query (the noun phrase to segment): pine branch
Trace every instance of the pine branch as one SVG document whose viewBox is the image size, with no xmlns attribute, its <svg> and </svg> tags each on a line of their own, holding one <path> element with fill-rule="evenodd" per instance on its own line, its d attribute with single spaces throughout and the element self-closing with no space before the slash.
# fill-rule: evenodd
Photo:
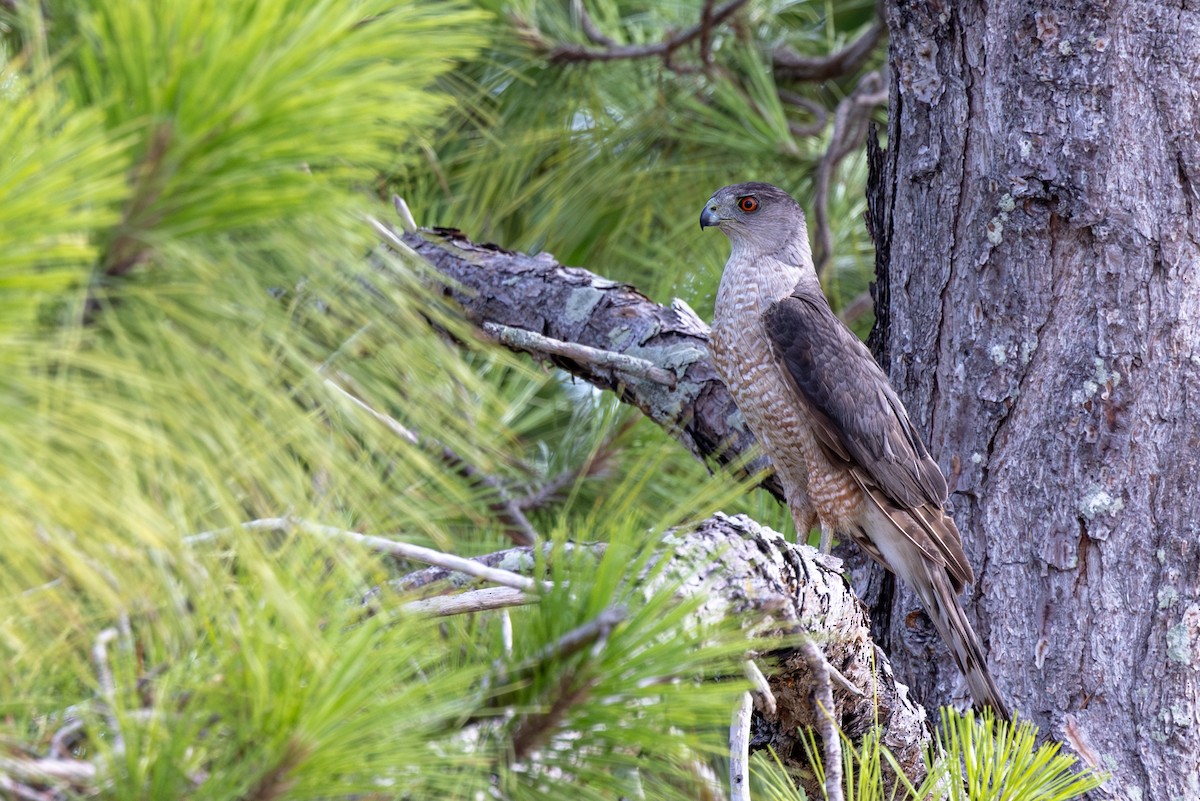
<svg viewBox="0 0 1200 801">
<path fill-rule="evenodd" d="M 662 553 L 671 560 L 653 581 L 670 584 L 685 575 L 696 577 L 677 590 L 682 597 L 702 592 L 710 602 L 704 606 L 741 621 L 754 637 L 770 643 L 771 666 L 759 691 L 774 700 L 774 708 L 764 702 L 755 717 L 753 742 L 755 750 L 771 746 L 790 769 L 807 770 L 799 733 L 812 726 L 825 733 L 831 722 L 819 706 L 838 710 L 838 724 L 850 738 L 861 737 L 879 723 L 882 739 L 910 780 L 923 776 L 922 754 L 929 736 L 924 710 L 907 698 L 907 689 L 895 682 L 887 657 L 870 639 L 868 619 L 846 580 L 838 559 L 823 556 L 810 546 L 789 544 L 781 535 L 742 516 L 730 517 L 719 513 L 690 530 L 669 532 L 662 540 Z M 543 712 L 528 715 L 515 724 L 513 753 L 526 756 L 563 724 L 572 708 L 586 698 L 591 689 L 588 677 L 569 672 L 563 677 L 556 700 Z M 565 636 L 529 662 L 523 669 L 544 660 L 568 656 L 602 639 L 623 617 L 621 609 L 610 609 Z M 531 573 L 537 563 L 530 548 L 515 548 L 476 558 L 484 564 L 501 563 Z M 392 585 L 404 591 L 432 587 L 440 578 L 435 571 L 418 571 Z M 603 544 L 574 544 L 570 549 L 603 553 Z M 814 666 L 813 650 L 820 656 L 823 680 Z M 811 700 L 819 690 L 821 706 Z"/>
<path fill-rule="evenodd" d="M 713 29 L 746 4 L 747 0 L 732 0 L 715 9 L 711 0 L 706 0 L 698 23 L 658 42 L 645 45 L 621 45 L 610 42 L 604 47 L 597 48 L 565 43 L 552 46 L 546 56 L 553 63 L 572 63 L 622 60 L 652 57 L 662 57 L 669 63 L 674 53 L 696 40 L 700 41 L 701 60 L 707 64 Z M 584 27 L 590 39 L 596 41 L 599 32 L 588 17 Z M 586 17 L 586 13 L 581 16 L 581 22 Z"/>
<path fill-rule="evenodd" d="M 777 78 L 798 81 L 822 81 L 845 76 L 854 72 L 864 64 L 882 37 L 886 27 L 879 15 L 865 33 L 842 49 L 826 56 L 804 56 L 789 49 L 780 49 L 774 54 L 773 61 L 774 72 Z"/>
</svg>

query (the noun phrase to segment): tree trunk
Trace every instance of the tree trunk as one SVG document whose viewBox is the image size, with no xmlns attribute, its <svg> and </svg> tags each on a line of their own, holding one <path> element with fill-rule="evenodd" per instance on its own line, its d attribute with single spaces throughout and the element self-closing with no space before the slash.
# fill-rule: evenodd
<svg viewBox="0 0 1200 801">
<path fill-rule="evenodd" d="M 1113 777 L 1103 794 L 1142 799 L 1200 798 L 1200 421 L 1200 219 L 1200 16 L 1190 2 L 1085 3 L 1080 0 L 913 3 L 894 0 L 887 5 L 892 75 L 888 150 L 872 188 L 876 207 L 872 223 L 881 253 L 877 344 L 914 420 L 929 436 L 931 449 L 950 478 L 953 510 L 977 573 L 973 611 L 1000 686 L 1020 712 Z M 925 702 L 946 701 L 957 678 L 944 649 L 931 645 L 912 592 L 899 587 L 891 627 L 892 660 Z"/>
</svg>

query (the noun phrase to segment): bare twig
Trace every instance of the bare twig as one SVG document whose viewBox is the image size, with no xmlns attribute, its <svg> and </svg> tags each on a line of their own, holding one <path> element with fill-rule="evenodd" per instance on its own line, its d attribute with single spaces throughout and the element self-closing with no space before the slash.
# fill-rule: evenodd
<svg viewBox="0 0 1200 801">
<path fill-rule="evenodd" d="M 530 660 L 530 664 L 544 663 L 549 661 L 565 659 L 598 641 L 605 640 L 615 627 L 626 619 L 627 611 L 623 606 L 607 607 L 592 620 L 570 631 L 555 642 L 541 651 Z"/>
<path fill-rule="evenodd" d="M 730 801 L 750 801 L 749 780 L 749 745 L 753 706 L 751 692 L 742 692 L 735 707 L 730 728 L 729 744 L 730 752 L 729 772 L 730 788 Z"/>
<path fill-rule="evenodd" d="M 482 330 L 500 343 L 519 350 L 540 352 L 560 356 L 597 367 L 607 368 L 656 382 L 672 388 L 676 385 L 676 378 L 672 373 L 645 359 L 550 338 L 537 333 L 492 322 L 482 324 Z"/>
<path fill-rule="evenodd" d="M 75 718 L 68 718 L 62 727 L 57 730 L 51 739 L 49 751 L 52 758 L 68 758 L 71 751 L 71 745 L 75 740 L 76 736 L 83 730 L 84 726 L 82 720 Z"/>
<path fill-rule="evenodd" d="M 568 487 L 583 479 L 604 475 L 617 453 L 616 442 L 636 425 L 637 420 L 629 417 L 614 431 L 609 433 L 596 449 L 580 464 L 564 470 L 525 497 L 516 499 L 516 503 L 523 509 L 540 509 L 556 499 Z"/>
<path fill-rule="evenodd" d="M 116 717 L 116 688 L 115 681 L 109 661 L 107 649 L 108 643 L 118 638 L 120 634 L 117 628 L 110 627 L 103 630 L 97 635 L 92 652 L 101 694 L 105 702 L 105 711 L 112 734 L 113 752 L 121 755 L 124 751 L 124 743 L 119 722 Z"/>
<path fill-rule="evenodd" d="M 844 323 L 851 327 L 861 319 L 874 312 L 874 300 L 869 291 L 863 291 L 843 307 L 838 315 Z"/>
<path fill-rule="evenodd" d="M 572 7 L 580 22 L 581 27 L 588 39 L 595 44 L 607 47 L 615 47 L 619 46 L 617 42 L 603 33 L 588 13 L 582 0 L 572 0 Z"/>
<path fill-rule="evenodd" d="M 56 801 L 56 794 L 39 791 L 25 784 L 13 781 L 8 775 L 0 773 L 0 797 L 20 799 L 22 801 Z"/>
<path fill-rule="evenodd" d="M 803 56 L 789 49 L 781 49 L 776 51 L 773 57 L 773 69 L 777 78 L 801 81 L 814 81 L 825 80 L 850 74 L 858 69 L 865 63 L 885 31 L 884 23 L 877 17 L 871 26 L 858 38 L 837 52 L 821 57 Z"/>
<path fill-rule="evenodd" d="M 621 45 L 613 44 L 600 49 L 576 44 L 560 44 L 551 48 L 547 56 L 552 63 L 563 63 L 608 61 L 654 57 L 661 57 L 669 60 L 674 52 L 706 34 L 711 35 L 712 28 L 721 24 L 731 15 L 746 4 L 747 0 L 732 0 L 711 11 L 706 19 L 703 14 L 700 22 L 660 42 L 644 45 Z M 704 10 L 709 10 L 707 1 Z"/>
<path fill-rule="evenodd" d="M 756 663 L 751 659 L 746 659 L 743 664 L 743 669 L 746 676 L 751 682 L 762 709 L 767 715 L 776 715 L 777 704 L 766 678 Z"/>
<path fill-rule="evenodd" d="M 239 527 L 244 530 L 259 531 L 289 530 L 296 529 L 332 539 L 345 539 L 360 543 L 376 551 L 470 575 L 496 584 L 528 592 L 552 588 L 551 582 L 538 582 L 510 571 L 483 565 L 478 562 L 436 550 L 391 539 L 349 531 L 292 517 L 258 519 L 242 523 Z M 184 537 L 186 545 L 209 541 L 221 534 L 228 533 L 231 529 L 221 529 Z"/>
<path fill-rule="evenodd" d="M 420 445 L 420 439 L 415 433 L 388 415 L 379 412 L 356 396 L 343 388 L 331 379 L 325 377 L 324 382 L 325 386 L 353 404 L 375 419 L 397 436 L 413 445 Z"/>
<path fill-rule="evenodd" d="M 814 118 L 812 122 L 806 125 L 789 122 L 789 129 L 793 136 L 800 137 L 815 136 L 823 130 L 828 120 L 828 112 L 821 104 L 796 92 L 781 88 L 777 88 L 777 95 L 785 104 L 801 108 L 810 113 Z"/>
<path fill-rule="evenodd" d="M 569 670 L 560 679 L 553 704 L 545 713 L 528 715 L 517 724 L 512 738 L 512 749 L 515 760 L 519 761 L 546 738 L 551 730 L 560 723 L 570 709 L 584 700 L 599 679 L 594 676 L 585 678 L 576 685 L 580 672 L 577 667 Z M 599 649 L 616 626 L 626 618 L 628 612 L 622 607 L 608 607 L 591 621 L 571 631 L 524 663 L 520 671 L 525 672 L 547 662 L 565 659 L 593 644 Z"/>
<path fill-rule="evenodd" d="M 539 600 L 538 596 L 508 587 L 490 587 L 467 592 L 412 601 L 404 604 L 402 608 L 405 612 L 425 616 L 448 616 L 493 610 L 535 603 Z M 511 622 L 508 629 L 511 637 Z"/>
<path fill-rule="evenodd" d="M 415 232 L 418 228 L 414 217 L 405 200 L 398 195 L 393 195 L 393 205 L 396 212 L 401 221 L 402 228 L 407 232 Z"/>
<path fill-rule="evenodd" d="M 814 260 L 818 279 L 823 277 L 831 261 L 832 249 L 832 237 L 828 214 L 828 195 L 833 176 L 838 164 L 864 141 L 868 123 L 874 106 L 871 102 L 880 96 L 881 87 L 886 85 L 880 70 L 863 75 L 854 92 L 840 102 L 834 116 L 834 126 L 828 147 L 818 166 L 814 189 Z"/>
<path fill-rule="evenodd" d="M 394 231 L 388 226 L 372 216 L 368 216 L 366 219 L 368 223 L 377 233 L 381 235 L 388 245 L 406 257 L 419 260 L 420 256 Z"/>
<path fill-rule="evenodd" d="M 542 539 L 524 513 L 520 505 L 510 496 L 506 487 L 497 477 L 483 471 L 468 463 L 449 447 L 442 445 L 442 460 L 449 466 L 457 470 L 459 474 L 484 486 L 496 493 L 497 502 L 490 505 L 490 509 L 507 525 L 505 532 L 515 544 L 523 546 L 534 546 Z"/>
<path fill-rule="evenodd" d="M 396 592 L 407 593 L 446 581 L 452 581 L 461 578 L 461 574 L 444 568 L 432 567 L 415 571 L 390 581 L 388 586 Z M 526 547 L 515 547 L 471 558 L 475 563 L 491 567 L 506 565 L 514 572 L 532 571 L 537 565 L 534 549 Z M 603 543 L 592 543 L 577 545 L 569 541 L 557 545 L 550 543 L 542 543 L 541 550 L 545 559 L 557 558 L 569 558 L 578 553 L 584 553 L 592 556 L 598 561 L 603 555 L 605 548 Z"/>
<path fill-rule="evenodd" d="M 501 628 L 502 648 L 505 658 L 511 658 L 513 653 L 514 639 L 513 626 L 511 616 L 506 608 L 501 615 Z"/>
<path fill-rule="evenodd" d="M 512 752 L 514 761 L 521 761 L 548 736 L 553 729 L 561 722 L 571 708 L 581 703 L 587 698 L 599 678 L 593 677 L 583 680 L 576 686 L 577 671 L 571 670 L 560 680 L 551 708 L 544 713 L 527 715 L 515 727 L 512 739 Z"/>
<path fill-rule="evenodd" d="M 849 680 L 843 673 L 826 660 L 826 665 L 829 671 L 831 680 L 840 687 L 851 694 L 861 698 L 867 698 L 867 693 Z"/>
<path fill-rule="evenodd" d="M 522 509 L 540 509 L 547 505 L 556 498 L 568 487 L 575 483 L 579 478 L 585 465 L 564 470 L 528 495 L 515 500 Z"/>
<path fill-rule="evenodd" d="M 698 49 L 701 62 L 707 67 L 712 65 L 712 54 L 711 50 L 713 23 L 714 0 L 705 0 L 701 11 L 699 41 Z"/>
<path fill-rule="evenodd" d="M 16 759 L 0 755 L 0 775 L 6 775 L 18 781 L 45 784 L 65 784 L 75 787 L 92 788 L 98 775 L 96 769 L 92 763 L 80 760 L 66 759 Z"/>
<path fill-rule="evenodd" d="M 805 639 L 801 647 L 816 680 L 813 695 L 818 710 L 817 719 L 823 743 L 826 799 L 830 801 L 843 801 L 842 783 L 842 758 L 840 736 L 834 717 L 834 706 L 829 664 L 820 650 L 811 639 Z"/>
</svg>

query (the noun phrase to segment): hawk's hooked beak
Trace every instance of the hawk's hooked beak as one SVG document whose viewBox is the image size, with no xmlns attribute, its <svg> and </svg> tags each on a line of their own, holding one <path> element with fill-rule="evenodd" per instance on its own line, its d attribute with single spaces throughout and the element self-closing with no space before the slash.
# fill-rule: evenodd
<svg viewBox="0 0 1200 801">
<path fill-rule="evenodd" d="M 722 222 L 716 211 L 716 202 L 710 201 L 700 216 L 700 226 L 701 230 L 707 227 L 717 226 Z"/>
</svg>

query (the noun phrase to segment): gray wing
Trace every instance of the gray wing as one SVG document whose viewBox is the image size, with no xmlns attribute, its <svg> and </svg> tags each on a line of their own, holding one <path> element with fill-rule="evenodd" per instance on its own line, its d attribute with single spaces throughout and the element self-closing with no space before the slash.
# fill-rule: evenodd
<svg viewBox="0 0 1200 801">
<path fill-rule="evenodd" d="M 907 414 L 884 374 L 863 344 L 833 313 L 823 296 L 798 287 L 794 294 L 775 303 L 765 312 L 764 321 L 771 344 L 818 423 L 816 435 L 830 451 L 860 470 L 899 508 L 915 510 L 930 503 L 940 510 L 948 494 L 945 479 L 910 422 Z"/>
</svg>

